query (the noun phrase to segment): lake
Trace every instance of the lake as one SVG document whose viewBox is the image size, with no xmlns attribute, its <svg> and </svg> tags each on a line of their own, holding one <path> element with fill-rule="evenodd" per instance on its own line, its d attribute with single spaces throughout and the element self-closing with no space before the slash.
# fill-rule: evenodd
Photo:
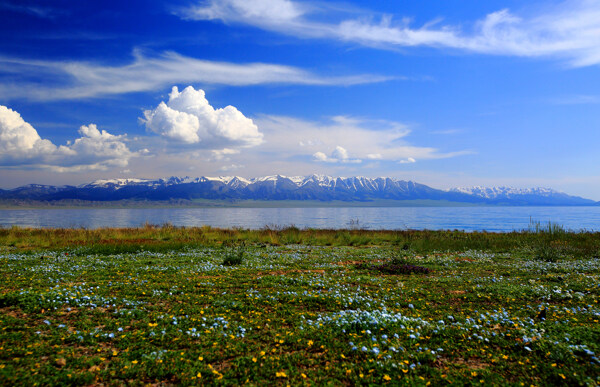
<svg viewBox="0 0 600 387">
<path fill-rule="evenodd" d="M 205 225 L 227 228 L 235 227 L 255 229 L 266 227 L 277 227 L 294 225 L 300 228 L 325 228 L 410 229 L 455 229 L 469 231 L 483 231 L 505 232 L 527 229 L 531 219 L 545 223 L 549 221 L 559 224 L 568 229 L 577 230 L 600 231 L 600 206 L 595 207 L 367 207 L 285 208 L 191 208 L 109 209 L 22 209 L 0 210 L 0 227 L 21 226 L 40 228 L 66 228 L 137 227 L 146 223 L 160 225 L 167 223 L 177 226 L 200 226 Z"/>
</svg>

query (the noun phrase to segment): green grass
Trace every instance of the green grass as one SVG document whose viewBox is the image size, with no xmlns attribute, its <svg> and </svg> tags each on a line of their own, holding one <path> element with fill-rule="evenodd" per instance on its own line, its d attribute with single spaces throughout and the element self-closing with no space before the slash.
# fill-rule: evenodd
<svg viewBox="0 0 600 387">
<path fill-rule="evenodd" d="M 346 230 L 300 229 L 296 227 L 279 228 L 274 227 L 257 230 L 235 229 L 221 229 L 209 227 L 178 227 L 166 224 L 162 226 L 148 225 L 138 228 L 66 229 L 0 228 L 0 251 L 21 251 L 60 250 L 76 248 L 85 253 L 105 255 L 145 251 L 160 252 L 177 251 L 206 246 L 269 245 L 280 245 L 297 244 L 317 246 L 381 246 L 407 248 L 420 253 L 443 251 L 455 251 L 478 250 L 493 252 L 506 252 L 529 257 L 538 254 L 540 249 L 551 248 L 558 256 L 585 257 L 598 256 L 600 252 L 600 232 L 571 232 L 551 224 L 547 226 L 533 222 L 528 231 L 503 233 L 448 231 L 416 231 L 412 230 L 398 231 L 352 229 Z"/>
<path fill-rule="evenodd" d="M 531 232 L 500 234 L 445 232 L 372 232 L 361 230 L 245 230 L 193 229 L 148 226 L 140 229 L 62 230 L 5 229 L 0 231 L 0 385 L 141 385 L 152 384 L 213 385 L 405 385 L 597 385 L 600 381 L 600 304 L 598 234 L 555 232 L 541 228 Z M 388 262 L 429 268 L 431 272 L 390 275 L 371 268 Z M 539 255 L 541 246 L 552 248 L 551 261 Z M 546 319 L 537 318 L 545 307 Z"/>
</svg>

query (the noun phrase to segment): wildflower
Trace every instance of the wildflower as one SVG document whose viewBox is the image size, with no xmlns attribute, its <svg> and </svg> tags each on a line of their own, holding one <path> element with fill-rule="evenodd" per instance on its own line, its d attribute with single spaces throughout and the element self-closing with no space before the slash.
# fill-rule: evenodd
<svg viewBox="0 0 600 387">
<path fill-rule="evenodd" d="M 384 375 L 383 379 L 386 381 L 390 381 L 391 379 L 391 377 L 390 376 L 386 374 L 387 375 Z"/>
<path fill-rule="evenodd" d="M 287 376 L 285 372 L 283 371 L 278 371 L 280 372 L 276 372 L 276 377 L 281 378 L 286 378 Z"/>
</svg>

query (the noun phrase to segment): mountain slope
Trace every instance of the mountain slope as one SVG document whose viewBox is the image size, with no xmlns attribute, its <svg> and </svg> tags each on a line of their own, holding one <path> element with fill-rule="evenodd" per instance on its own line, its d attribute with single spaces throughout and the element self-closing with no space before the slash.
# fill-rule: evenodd
<svg viewBox="0 0 600 387">
<path fill-rule="evenodd" d="M 355 177 L 335 177 L 319 175 L 289 177 L 277 175 L 250 179 L 235 176 L 190 178 L 172 177 L 165 179 L 117 179 L 99 180 L 78 186 L 53 186 L 33 184 L 9 190 L 0 190 L 0 199 L 11 200 L 54 201 L 71 200 L 107 202 L 124 200 L 143 201 L 163 201 L 178 200 L 191 201 L 200 199 L 229 201 L 252 200 L 338 201 L 366 202 L 378 200 L 431 200 L 490 205 L 598 205 L 594 201 L 573 196 L 546 188 L 519 189 L 507 187 L 485 187 L 455 188 L 448 190 L 441 190 L 414 182 L 382 177 L 377 178 Z"/>
</svg>

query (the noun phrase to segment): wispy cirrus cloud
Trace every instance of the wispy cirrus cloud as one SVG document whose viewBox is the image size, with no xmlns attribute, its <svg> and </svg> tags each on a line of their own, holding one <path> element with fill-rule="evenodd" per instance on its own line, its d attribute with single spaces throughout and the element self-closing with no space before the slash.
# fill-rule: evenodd
<svg viewBox="0 0 600 387">
<path fill-rule="evenodd" d="M 53 19 L 59 15 L 63 15 L 65 12 L 51 7 L 31 5 L 14 4 L 9 1 L 7 2 L 0 3 L 0 10 L 4 9 L 8 11 L 27 14 L 35 16 L 39 18 L 49 19 Z"/>
<path fill-rule="evenodd" d="M 189 20 L 219 20 L 226 23 L 240 23 L 285 34 L 308 38 L 327 38 L 384 48 L 421 46 L 452 49 L 487 54 L 526 57 L 543 57 L 558 58 L 575 67 L 600 65 L 600 0 L 582 0 L 565 2 L 558 5 L 549 5 L 538 13 L 521 16 L 506 9 L 501 9 L 483 16 L 466 29 L 457 25 L 445 24 L 440 20 L 435 20 L 420 26 L 412 26 L 410 19 L 404 17 L 397 22 L 389 15 L 380 16 L 376 22 L 374 15 L 357 17 L 351 14 L 331 13 L 326 5 L 317 3 L 306 4 L 291 0 L 207 0 L 195 4 L 177 13 L 181 18 Z M 328 17 L 330 21 L 323 21 L 323 16 Z"/>
<path fill-rule="evenodd" d="M 133 63 L 118 66 L 82 61 L 53 61 L 0 57 L 0 74 L 4 75 L 0 88 L 0 93 L 5 99 L 56 100 L 65 100 L 83 98 L 92 98 L 136 92 L 155 91 L 176 83 L 237 86 L 247 86 L 269 84 L 288 84 L 326 86 L 344 86 L 387 81 L 396 78 L 369 74 L 341 76 L 329 76 L 316 74 L 297 67 L 264 63 L 247 63 L 243 64 L 203 60 L 184 56 L 174 52 L 166 52 L 153 56 L 148 56 L 135 49 Z"/>
<path fill-rule="evenodd" d="M 564 96 L 548 99 L 549 103 L 556 105 L 581 105 L 596 104 L 600 104 L 600 95 L 570 95 L 568 96 Z"/>
<path fill-rule="evenodd" d="M 343 116 L 336 116 L 324 121 L 309 121 L 292 117 L 268 115 L 255 117 L 254 121 L 265 135 L 265 143 L 256 149 L 284 160 L 289 157 L 304 158 L 306 162 L 319 162 L 331 164 L 357 164 L 369 161 L 378 162 L 409 163 L 426 160 L 449 158 L 473 153 L 467 150 L 444 152 L 432 147 L 415 145 L 407 139 L 411 131 L 409 127 L 401 123 L 382 120 L 366 120 Z"/>
</svg>

